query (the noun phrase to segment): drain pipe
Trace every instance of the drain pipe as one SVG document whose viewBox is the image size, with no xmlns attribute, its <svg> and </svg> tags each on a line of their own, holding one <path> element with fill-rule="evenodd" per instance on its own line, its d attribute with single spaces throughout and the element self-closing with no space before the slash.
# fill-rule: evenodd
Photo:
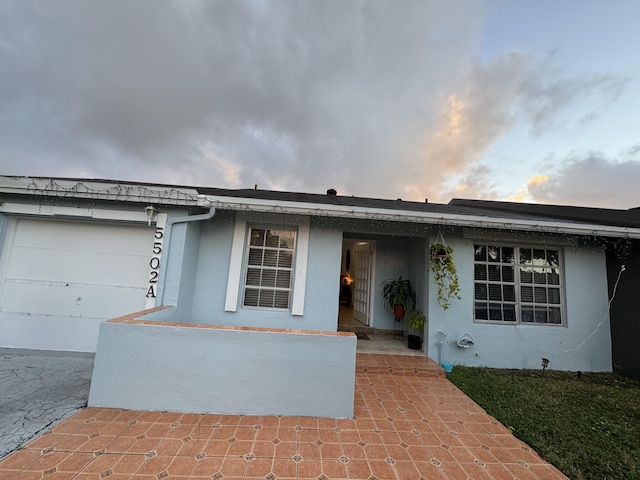
<svg viewBox="0 0 640 480">
<path fill-rule="evenodd" d="M 156 305 L 164 305 L 164 298 L 166 282 L 166 274 L 170 258 L 171 240 L 173 228 L 174 224 L 188 223 L 209 220 L 215 216 L 216 210 L 211 204 L 210 200 L 202 199 L 203 200 L 198 202 L 199 206 L 204 206 L 209 208 L 209 211 L 203 214 L 178 217 L 175 217 L 168 219 L 165 225 L 165 240 L 167 244 L 164 249 L 162 258 L 166 259 L 164 266 L 160 271 L 158 297 Z"/>
</svg>

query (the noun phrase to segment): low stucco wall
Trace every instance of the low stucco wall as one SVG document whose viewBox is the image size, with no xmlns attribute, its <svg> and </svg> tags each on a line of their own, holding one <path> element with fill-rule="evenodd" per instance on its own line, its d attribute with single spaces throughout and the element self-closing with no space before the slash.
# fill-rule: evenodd
<svg viewBox="0 0 640 480">
<path fill-rule="evenodd" d="M 355 371 L 356 335 L 346 332 L 318 332 L 173 323 L 125 317 L 101 323 L 88 406 L 202 413 L 269 415 L 294 415 L 348 418 L 353 416 Z"/>
</svg>

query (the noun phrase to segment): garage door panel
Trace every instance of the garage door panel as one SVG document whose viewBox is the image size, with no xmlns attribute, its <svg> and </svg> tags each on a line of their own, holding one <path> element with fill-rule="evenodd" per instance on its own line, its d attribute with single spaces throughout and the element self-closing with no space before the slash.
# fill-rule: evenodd
<svg viewBox="0 0 640 480">
<path fill-rule="evenodd" d="M 135 226 L 112 224 L 99 224 L 84 222 L 47 221 L 26 219 L 20 219 L 14 242 L 15 246 L 42 248 L 49 248 L 55 250 L 98 252 L 117 254 L 125 252 L 136 255 L 147 255 L 154 239 L 154 228 L 146 226 Z"/>
<path fill-rule="evenodd" d="M 145 309 L 145 288 L 134 289 L 130 288 L 85 285 L 68 287 L 63 284 L 33 283 L 28 283 L 16 281 L 7 281 L 2 296 L 2 312 L 25 313 L 40 315 L 67 315 L 71 317 L 94 317 L 106 319 Z"/>
<path fill-rule="evenodd" d="M 155 228 L 144 225 L 108 224 L 89 222 L 78 222 L 28 218 L 10 218 L 0 260 L 1 271 L 0 284 L 0 346 L 19 346 L 25 348 L 42 348 L 87 351 L 94 350 L 99 321 L 143 310 L 146 306 L 150 267 L 153 250 Z"/>
<path fill-rule="evenodd" d="M 142 255 L 123 254 L 116 256 L 112 254 L 81 251 L 77 252 L 35 248 L 15 247 L 10 260 L 7 271 L 7 279 L 18 279 L 32 281 L 113 285 L 136 287 L 143 287 L 146 282 L 146 276 L 149 270 L 149 253 Z"/>
</svg>

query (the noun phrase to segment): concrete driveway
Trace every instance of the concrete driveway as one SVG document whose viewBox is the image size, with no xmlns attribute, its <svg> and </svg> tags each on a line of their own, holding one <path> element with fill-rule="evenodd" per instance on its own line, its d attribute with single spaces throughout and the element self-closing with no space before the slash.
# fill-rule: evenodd
<svg viewBox="0 0 640 480">
<path fill-rule="evenodd" d="M 25 444 L 30 439 L 71 416 L 87 404 L 94 357 L 93 353 L 59 352 L 0 348 L 0 420 L 0 459 Z"/>
</svg>

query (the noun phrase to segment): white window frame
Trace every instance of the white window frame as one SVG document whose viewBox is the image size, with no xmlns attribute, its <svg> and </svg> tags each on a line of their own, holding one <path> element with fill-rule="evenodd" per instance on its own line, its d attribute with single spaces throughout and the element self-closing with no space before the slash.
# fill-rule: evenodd
<svg viewBox="0 0 640 480">
<path fill-rule="evenodd" d="M 503 244 L 495 244 L 478 241 L 474 243 L 474 268 L 473 278 L 474 282 L 473 299 L 473 317 L 475 323 L 499 325 L 531 325 L 557 327 L 566 327 L 566 303 L 564 293 L 564 269 L 562 248 L 554 246 Z M 557 253 L 557 265 L 551 265 L 547 262 L 543 265 L 531 267 L 521 262 L 520 250 L 544 250 L 546 258 L 549 250 Z M 537 322 L 534 313 L 532 321 L 523 321 L 522 314 L 523 308 L 530 307 L 535 311 L 535 306 L 547 308 L 559 308 L 560 323 L 552 323 L 548 321 L 550 313 L 547 313 L 547 322 Z M 504 262 L 502 258 L 495 262 L 490 262 L 488 257 L 484 260 L 476 260 L 477 247 L 498 248 L 500 253 L 502 248 L 513 248 L 513 262 Z M 513 305 L 515 312 L 513 321 L 490 319 L 490 304 L 509 305 Z M 558 283 L 535 283 L 533 274 L 545 274 L 558 273 Z M 524 281 L 522 267 L 543 270 L 543 272 L 532 272 L 532 282 Z M 500 280 L 490 280 L 489 275 L 489 266 L 498 266 L 500 270 Z M 504 280 L 502 269 L 503 265 L 513 267 L 513 281 Z M 477 304 L 487 304 L 487 319 L 477 318 Z M 485 279 L 476 279 L 476 266 L 487 265 L 487 274 Z M 490 299 L 490 286 L 498 287 L 503 298 L 499 301 Z M 504 286 L 513 286 L 514 301 L 504 300 Z M 525 301 L 522 297 L 522 288 L 532 287 L 532 301 Z M 476 290 L 480 286 L 487 286 L 486 299 L 476 299 Z M 545 289 L 546 302 L 536 301 L 536 288 Z M 549 291 L 558 291 L 559 303 L 550 302 Z M 548 270 L 558 270 L 552 273 Z M 501 317 L 504 318 L 504 309 Z"/>
<path fill-rule="evenodd" d="M 244 272 L 243 263 L 248 232 L 248 225 L 259 228 L 266 226 L 276 228 L 280 222 L 275 221 L 271 222 L 264 215 L 260 215 L 260 221 L 250 213 L 236 212 L 236 218 L 234 228 L 228 276 L 225 304 L 225 312 L 236 312 L 241 304 L 241 296 L 244 291 Z M 306 288 L 307 264 L 308 258 L 310 233 L 309 216 L 295 217 L 295 225 L 284 225 L 283 228 L 297 228 L 296 248 L 294 254 L 294 267 L 292 293 L 289 310 L 265 309 L 276 311 L 289 311 L 292 316 L 302 316 L 304 312 L 304 303 Z M 265 310 L 261 307 L 243 307 L 241 308 L 260 309 Z"/>
<path fill-rule="evenodd" d="M 249 225 L 247 229 L 247 238 L 245 245 L 242 303 L 242 308 L 250 308 L 274 310 L 290 310 L 292 303 L 292 294 L 294 283 L 295 261 L 295 255 L 297 243 L 297 228 L 284 227 L 273 227 L 262 225 Z M 287 232 L 293 235 L 293 244 L 283 247 L 281 243 L 281 237 L 277 237 L 279 242 L 277 246 L 268 244 L 268 234 Z M 253 244 L 253 232 L 263 232 L 262 244 Z M 283 254 L 287 255 L 287 251 L 290 255 L 290 266 L 279 265 Z M 277 284 L 282 274 L 289 275 L 287 286 Z M 247 303 L 248 291 L 253 291 L 255 295 L 255 305 Z M 278 296 L 286 293 L 286 306 L 276 306 L 279 302 Z M 270 280 L 276 285 L 264 285 L 265 276 L 268 272 L 274 277 Z M 271 305 L 262 304 L 264 294 L 274 297 L 270 300 Z M 274 265 L 270 265 L 265 261 L 269 253 Z M 284 304 L 284 297 L 279 301 Z M 259 260 L 253 256 L 258 254 Z M 254 277 L 250 284 L 250 276 Z"/>
</svg>

